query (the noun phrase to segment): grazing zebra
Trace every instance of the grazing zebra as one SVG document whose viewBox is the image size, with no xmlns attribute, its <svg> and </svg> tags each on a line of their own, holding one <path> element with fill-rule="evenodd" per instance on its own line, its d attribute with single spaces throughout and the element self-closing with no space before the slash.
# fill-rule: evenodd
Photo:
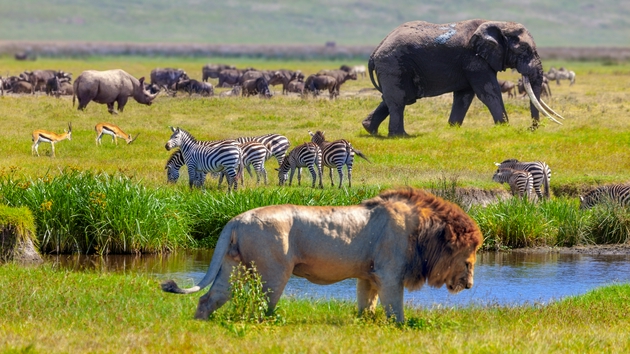
<svg viewBox="0 0 630 354">
<path fill-rule="evenodd" d="M 361 152 L 353 148 L 350 142 L 344 139 L 337 140 L 330 142 L 325 140 L 324 132 L 320 131 L 313 133 L 309 131 L 311 137 L 311 141 L 319 146 L 322 151 L 323 165 L 329 168 L 330 173 L 331 185 L 334 186 L 332 171 L 333 167 L 337 169 L 339 176 L 339 188 L 342 188 L 343 176 L 343 166 L 346 165 L 348 174 L 348 186 L 351 187 L 352 171 L 353 163 L 355 154 L 370 162 Z"/>
<path fill-rule="evenodd" d="M 516 159 L 507 159 L 500 163 L 495 163 L 498 169 L 505 168 L 509 168 L 528 172 L 532 174 L 533 182 L 533 188 L 539 199 L 550 198 L 550 187 L 551 170 L 547 164 L 541 161 L 529 162 L 520 162 Z"/>
<path fill-rule="evenodd" d="M 267 184 L 267 173 L 264 165 L 265 161 L 271 157 L 272 153 L 270 148 L 271 142 L 266 145 L 256 141 L 245 142 L 240 145 L 243 155 L 243 164 L 250 176 L 253 177 L 250 169 L 250 165 L 253 166 L 257 178 L 256 183 L 260 183 L 260 176 L 263 176 L 265 184 Z M 242 183 L 243 186 L 243 179 L 241 179 Z"/>
<path fill-rule="evenodd" d="M 290 170 L 289 182 L 289 186 L 291 186 L 293 176 L 296 168 L 298 169 L 298 186 L 301 182 L 301 167 L 308 167 L 313 179 L 312 186 L 314 189 L 317 179 L 318 174 L 319 176 L 319 184 L 320 188 L 323 188 L 322 175 L 322 153 L 320 148 L 315 143 L 307 142 L 298 146 L 297 146 L 283 159 L 282 163 L 278 169 L 279 185 L 282 186 L 286 182 L 288 173 Z"/>
<path fill-rule="evenodd" d="M 211 172 L 226 173 L 228 182 L 228 192 L 238 189 L 237 178 L 241 171 L 242 161 L 242 152 L 239 146 L 229 143 L 219 143 L 213 146 L 209 146 L 202 142 L 198 142 L 190 133 L 183 129 L 170 127 L 173 133 L 164 147 L 168 150 L 179 147 L 183 155 L 185 163 L 188 167 L 189 179 L 189 185 L 192 189 L 193 186 L 202 187 L 201 181 L 196 178 L 198 172 L 206 173 Z"/>
<path fill-rule="evenodd" d="M 239 143 L 244 143 L 252 141 L 256 141 L 264 145 L 269 144 L 269 148 L 272 154 L 277 160 L 280 166 L 290 145 L 289 140 L 285 136 L 278 134 L 271 133 L 259 136 L 251 137 L 240 137 L 236 139 Z"/>
<path fill-rule="evenodd" d="M 611 185 L 601 186 L 588 192 L 584 196 L 580 196 L 580 209 L 585 209 L 590 208 L 601 202 L 610 201 L 617 203 L 623 206 L 630 206 L 630 185 L 624 184 L 615 184 Z"/>
<path fill-rule="evenodd" d="M 508 183 L 511 189 L 512 195 L 517 195 L 522 198 L 523 197 L 530 199 L 532 192 L 533 183 L 533 179 L 532 174 L 526 171 L 517 170 L 509 168 L 500 168 L 493 176 L 493 181 L 501 183 Z"/>
<path fill-rule="evenodd" d="M 186 164 L 182 153 L 180 149 L 174 151 L 167 161 L 165 168 L 167 172 L 167 183 L 176 183 L 180 176 L 179 171 L 182 166 Z M 195 185 L 204 185 L 205 181 L 206 173 L 199 171 L 193 171 L 196 173 L 194 175 Z"/>
</svg>

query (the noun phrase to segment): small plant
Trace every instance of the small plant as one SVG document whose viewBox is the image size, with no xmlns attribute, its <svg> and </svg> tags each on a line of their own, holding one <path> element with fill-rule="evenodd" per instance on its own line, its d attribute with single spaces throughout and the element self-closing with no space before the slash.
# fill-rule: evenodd
<svg viewBox="0 0 630 354">
<path fill-rule="evenodd" d="M 268 300 L 269 302 L 268 292 L 265 292 L 263 286 L 264 282 L 258 272 L 254 262 L 252 260 L 250 268 L 241 263 L 231 271 L 230 282 L 231 300 L 224 314 L 224 320 L 229 323 L 235 322 L 254 323 L 261 322 L 268 318 Z"/>
</svg>

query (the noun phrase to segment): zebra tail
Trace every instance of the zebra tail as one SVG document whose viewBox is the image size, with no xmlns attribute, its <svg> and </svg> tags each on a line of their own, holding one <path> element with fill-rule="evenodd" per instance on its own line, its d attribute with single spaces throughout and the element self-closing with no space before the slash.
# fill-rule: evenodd
<svg viewBox="0 0 630 354">
<path fill-rule="evenodd" d="M 550 199 L 550 182 L 547 173 L 544 173 L 543 181 L 544 187 L 544 195 L 546 199 Z"/>
<path fill-rule="evenodd" d="M 370 163 L 372 163 L 362 152 L 353 148 L 352 149 L 356 155 L 357 155 L 364 159 Z"/>
</svg>

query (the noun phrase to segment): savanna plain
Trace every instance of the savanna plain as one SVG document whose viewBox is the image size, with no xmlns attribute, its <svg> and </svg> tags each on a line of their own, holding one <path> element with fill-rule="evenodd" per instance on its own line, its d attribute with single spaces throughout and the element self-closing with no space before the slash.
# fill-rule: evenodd
<svg viewBox="0 0 630 354">
<path fill-rule="evenodd" d="M 506 189 L 491 180 L 496 163 L 508 158 L 545 161 L 552 168 L 552 200 L 544 203 L 507 202 L 494 209 L 469 209 L 483 230 L 485 248 L 627 242 L 626 213 L 618 217 L 614 239 L 593 239 L 581 225 L 598 216 L 578 211 L 577 194 L 597 184 L 627 182 L 630 178 L 630 116 L 630 67 L 629 63 L 543 61 L 544 68 L 563 66 L 576 72 L 576 85 L 551 83 L 552 97 L 545 102 L 566 118 L 561 126 L 542 118 L 542 127 L 530 132 L 529 100 L 504 96 L 510 124 L 495 126 L 485 106 L 475 100 L 461 128 L 447 126 L 451 95 L 421 100 L 405 109 L 407 138 L 388 138 L 385 124 L 377 137 L 368 135 L 360 123 L 381 101 L 368 78 L 344 83 L 339 99 L 282 96 L 278 85 L 272 99 L 207 97 L 161 94 L 150 107 L 130 101 L 122 114 L 111 116 L 103 105 L 91 103 L 83 113 L 75 110 L 69 97 L 56 98 L 43 95 L 6 95 L 0 98 L 0 144 L 3 203 L 33 186 L 54 185 L 71 195 L 88 194 L 87 201 L 99 201 L 104 216 L 92 217 L 124 221 L 130 220 L 121 205 L 141 204 L 150 209 L 152 195 L 167 199 L 186 199 L 195 201 L 197 215 L 219 213 L 214 230 L 245 207 L 288 202 L 311 204 L 349 204 L 371 197 L 383 189 L 404 186 L 431 188 L 453 182 L 459 188 Z M 357 318 L 354 302 L 282 299 L 276 316 L 260 323 L 229 321 L 220 313 L 206 322 L 192 319 L 198 296 L 175 296 L 159 291 L 159 280 L 147 275 L 66 271 L 51 266 L 25 267 L 10 264 L 0 267 L 0 345 L 3 352 L 231 352 L 245 348 L 259 352 L 622 352 L 630 350 L 629 322 L 630 286 L 614 285 L 546 305 L 449 308 L 406 308 L 406 323 L 394 325 L 380 311 L 373 317 Z M 311 191 L 309 174 L 303 177 L 302 186 L 277 187 L 276 161 L 268 161 L 269 185 L 258 185 L 246 175 L 245 186 L 229 197 L 210 177 L 205 192 L 189 191 L 185 172 L 177 185 L 167 185 L 164 165 L 170 153 L 163 148 L 170 135 L 170 125 L 186 129 L 199 139 L 210 140 L 275 133 L 286 135 L 294 146 L 311 139 L 307 131 L 324 130 L 329 140 L 346 138 L 372 162 L 355 159 L 352 188 L 332 189 L 326 172 L 324 191 Z M 280 61 L 237 58 L 196 59 L 176 58 L 109 57 L 74 59 L 41 58 L 34 62 L 17 62 L 10 58 L 0 58 L 3 75 L 36 69 L 61 69 L 77 76 L 84 70 L 121 68 L 139 78 L 157 67 L 184 68 L 192 78 L 201 79 L 201 66 L 207 62 L 220 62 L 260 69 L 300 69 L 306 74 L 364 62 L 312 61 Z M 136 245 L 127 249 L 117 244 L 106 231 L 98 231 L 101 238 L 83 244 L 74 237 L 66 241 L 67 251 L 94 252 L 165 250 L 213 245 L 201 226 L 178 225 L 176 214 L 165 228 L 190 235 L 188 226 L 198 231 L 181 242 L 166 237 L 133 239 L 131 229 L 152 233 L 137 222 L 124 232 Z M 41 198 L 16 204 L 29 206 L 35 215 L 41 246 L 54 244 L 46 225 L 64 229 L 58 222 L 73 210 L 64 210 L 61 199 Z M 60 132 L 72 121 L 72 140 L 56 144 L 56 158 L 48 157 L 49 147 L 40 144 L 40 157 L 32 157 L 30 133 L 37 128 Z M 102 146 L 96 147 L 94 125 L 108 121 L 139 137 L 132 145 L 114 144 L 104 137 Z M 98 183 L 88 182 L 86 178 L 102 181 L 103 175 L 124 180 L 115 200 L 107 200 Z M 74 181 L 95 188 L 96 194 L 74 192 Z M 519 236 L 504 230 L 505 220 L 518 223 Z M 498 77 L 516 82 L 517 75 L 506 71 Z M 535 220 L 550 213 L 556 215 L 541 225 Z M 169 218 L 148 212 L 142 217 Z M 57 217 L 45 213 L 59 206 Z M 119 214 L 106 214 L 108 208 L 117 208 Z"/>
</svg>

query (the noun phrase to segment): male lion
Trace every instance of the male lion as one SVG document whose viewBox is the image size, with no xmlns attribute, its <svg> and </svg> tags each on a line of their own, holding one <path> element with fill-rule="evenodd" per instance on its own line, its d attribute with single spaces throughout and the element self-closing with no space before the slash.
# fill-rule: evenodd
<svg viewBox="0 0 630 354">
<path fill-rule="evenodd" d="M 476 223 L 458 206 L 421 190 L 408 188 L 383 192 L 378 196 L 353 206 L 327 206 L 321 207 L 290 205 L 278 205 L 257 208 L 234 217 L 222 231 L 207 273 L 197 286 L 181 290 L 172 279 L 161 284 L 164 291 L 185 294 L 199 291 L 212 283 L 210 290 L 200 298 L 195 317 L 204 320 L 230 298 L 229 277 L 232 269 L 241 262 L 248 265 L 254 261 L 269 293 L 269 310 L 273 311 L 291 275 L 303 277 L 316 284 L 330 284 L 349 278 L 357 278 L 357 293 L 359 316 L 364 311 L 374 311 L 379 297 L 388 317 L 394 315 L 399 323 L 404 321 L 403 304 L 404 287 L 413 290 L 420 289 L 425 282 L 434 287 L 445 285 L 452 294 L 472 287 L 476 251 L 482 243 L 482 235 Z"/>
</svg>

